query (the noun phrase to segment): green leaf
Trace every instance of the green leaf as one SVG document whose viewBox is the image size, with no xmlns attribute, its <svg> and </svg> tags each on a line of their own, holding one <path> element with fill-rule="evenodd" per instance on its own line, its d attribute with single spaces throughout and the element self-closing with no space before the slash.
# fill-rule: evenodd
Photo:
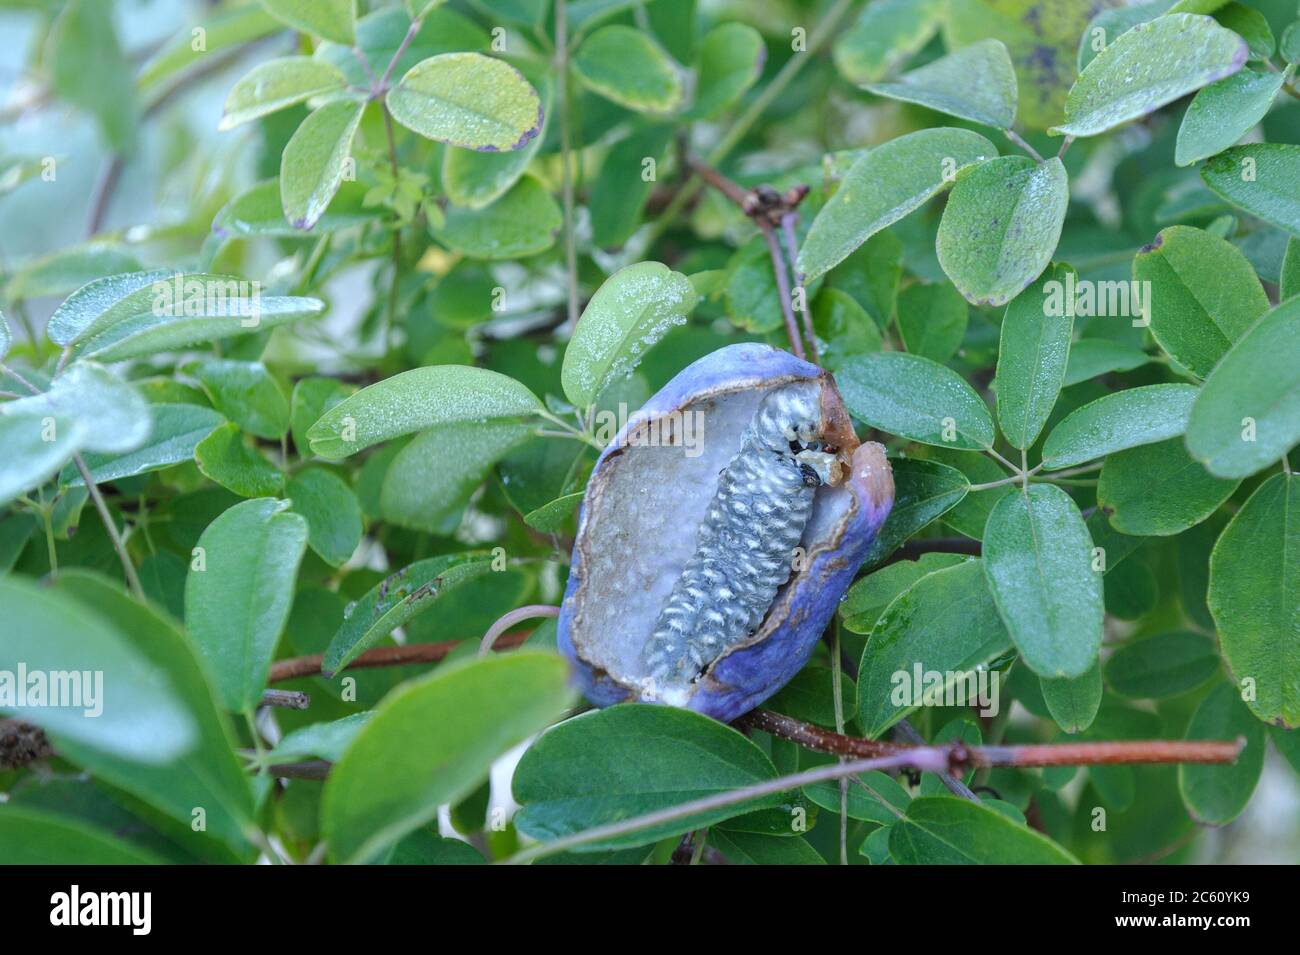
<svg viewBox="0 0 1300 955">
<path fill-rule="evenodd" d="M 94 114 L 110 147 L 116 152 L 128 151 L 134 144 L 139 113 L 132 76 L 132 68 L 123 52 L 114 26 L 113 5 L 99 0 L 70 0 L 49 27 L 43 66 L 55 93 L 61 101 L 82 108 Z"/>
<path fill-rule="evenodd" d="M 1190 456 L 1180 438 L 1171 439 L 1118 452 L 1106 458 L 1097 489 L 1097 503 L 1110 514 L 1110 523 L 1121 533 L 1139 536 L 1166 536 L 1180 533 L 1204 520 L 1232 495 L 1241 481 L 1216 478 Z"/>
<path fill-rule="evenodd" d="M 127 759 L 72 741 L 59 745 L 63 755 L 95 776 L 125 790 L 189 828 L 195 822 L 194 807 L 203 807 L 206 832 L 237 851 L 244 850 L 254 817 L 253 799 L 248 779 L 235 754 L 235 741 L 193 644 L 171 620 L 157 610 L 126 597 L 118 584 L 78 568 L 61 571 L 56 588 L 115 628 L 175 694 L 198 731 L 193 746 L 165 763 Z"/>
<path fill-rule="evenodd" d="M 870 771 L 850 780 L 845 808 L 849 818 L 873 822 L 884 827 L 892 825 L 905 811 L 912 797 L 894 778 L 878 771 Z M 823 809 L 838 816 L 841 808 L 840 787 L 837 781 L 829 781 L 804 787 L 803 792 L 811 802 Z"/>
<path fill-rule="evenodd" d="M 386 698 L 331 772 L 323 792 L 321 811 L 323 831 L 333 857 L 344 862 L 366 862 L 408 833 L 436 818 L 439 805 L 458 801 L 487 778 L 490 765 L 505 752 L 560 717 L 572 699 L 566 663 L 556 654 L 519 650 L 509 655 L 467 660 L 441 667 L 427 676 L 407 683 Z"/>
<path fill-rule="evenodd" d="M 176 273 L 169 270 L 157 270 L 148 272 L 130 272 L 97 278 L 81 286 L 58 307 L 50 318 L 46 330 L 48 338 L 57 345 L 67 347 L 103 330 L 116 321 L 124 319 L 147 309 L 157 296 L 154 289 L 155 283 L 172 279 Z"/>
<path fill-rule="evenodd" d="M 1069 350 L 1069 355 L 1062 387 L 1068 387 L 1107 373 L 1129 371 L 1140 367 L 1150 361 L 1150 357 L 1138 348 L 1109 340 L 1085 338 L 1071 343 Z"/>
<path fill-rule="evenodd" d="M 1152 334 L 1164 350 L 1175 360 L 1201 378 L 1205 378 L 1224 353 L 1269 307 L 1268 299 L 1249 261 L 1235 246 L 1214 234 L 1186 226 L 1173 226 L 1161 231 L 1133 260 L 1134 281 L 1150 282 L 1146 308 Z"/>
<path fill-rule="evenodd" d="M 684 324 L 697 303 L 697 296 L 688 278 L 658 262 L 642 262 L 621 269 L 604 282 L 587 304 L 566 347 L 561 376 L 564 393 L 572 403 L 582 408 L 589 407 L 606 386 L 632 372 L 648 349 L 660 340 L 673 326 Z"/>
<path fill-rule="evenodd" d="M 1248 680 L 1252 695 L 1245 700 L 1257 718 L 1291 728 L 1300 726 L 1300 681 L 1300 616 L 1296 612 L 1294 596 L 1300 589 L 1300 502 L 1292 501 L 1291 494 L 1300 495 L 1300 478 L 1289 475 L 1275 475 L 1259 486 L 1224 530 L 1211 555 L 1208 603 L 1218 630 L 1222 655 L 1239 686 Z"/>
<path fill-rule="evenodd" d="M 11 401 L 0 407 L 0 413 L 7 415 L 80 420 L 84 425 L 79 446 L 93 451 L 123 453 L 136 449 L 147 439 L 151 425 L 151 408 L 134 386 L 120 379 L 101 366 L 90 362 L 76 362 L 54 378 L 47 392 Z"/>
<path fill-rule="evenodd" d="M 291 433 L 295 447 L 303 455 L 310 454 L 309 428 L 326 412 L 354 393 L 356 389 L 350 385 L 329 377 L 307 377 L 299 380 L 295 383 L 290 400 L 290 413 Z"/>
<path fill-rule="evenodd" d="M 1251 328 L 1228 352 L 1210 374 L 1195 401 L 1187 427 L 1186 443 L 1189 450 L 1213 475 L 1226 478 L 1248 477 L 1280 459 L 1300 438 L 1300 365 L 1295 356 L 1300 353 L 1300 299 L 1292 299 L 1273 309 Z"/>
<path fill-rule="evenodd" d="M 1047 305 L 1052 293 L 1066 287 L 1074 270 L 1070 266 L 1058 264 L 1046 271 L 1039 282 L 1025 290 L 1008 305 L 1001 328 L 996 380 L 998 424 L 1012 447 L 1025 450 L 1035 443 L 1054 407 L 1065 378 L 1070 353 L 1074 308 L 1066 307 L 1058 314 L 1050 314 Z"/>
<path fill-rule="evenodd" d="M 1168 11 L 1167 0 L 1155 0 L 1150 2 L 1103 9 L 1093 17 L 1079 42 L 1077 65 L 1080 72 L 1109 44 L 1135 26 L 1148 21 Z"/>
<path fill-rule="evenodd" d="M 1279 301 L 1285 301 L 1300 292 L 1300 238 L 1293 237 L 1289 238 L 1280 271 L 1279 282 Z"/>
<path fill-rule="evenodd" d="M 0 414 L 0 444 L 6 451 L 0 463 L 0 504 L 7 503 L 22 493 L 43 483 L 67 463 L 84 443 L 87 424 L 80 418 L 61 418 L 32 414 Z"/>
<path fill-rule="evenodd" d="M 1219 662 L 1213 643 L 1203 635 L 1187 631 L 1174 631 L 1136 640 L 1117 649 L 1105 663 L 1105 681 L 1116 694 L 1133 699 L 1162 699 L 1177 696 L 1203 684 L 1219 671 Z"/>
<path fill-rule="evenodd" d="M 0 644 L 0 671 L 6 675 L 0 695 L 0 711 L 40 724 L 58 748 L 65 742 L 112 757 L 160 766 L 182 755 L 194 745 L 198 729 L 183 699 L 111 618 L 92 611 L 63 593 L 51 591 L 17 576 L 0 577 L 0 605 L 4 606 L 6 637 Z"/>
<path fill-rule="evenodd" d="M 996 39 L 985 39 L 956 50 L 948 55 L 902 75 L 892 82 L 868 84 L 865 88 L 878 95 L 918 104 L 945 114 L 1001 129 L 1010 128 L 1015 120 L 1017 97 L 1016 77 L 1005 43 Z"/>
<path fill-rule="evenodd" d="M 13 865 L 44 866 L 56 865 L 75 866 L 161 864 L 163 860 L 148 851 L 79 820 L 44 810 L 22 805 L 0 804 L 0 843 L 6 847 L 6 863 Z"/>
<path fill-rule="evenodd" d="M 921 554 L 916 560 L 900 561 L 876 571 L 860 579 L 851 587 L 842 600 L 838 611 L 845 629 L 857 633 L 869 634 L 888 604 L 923 577 L 938 570 L 966 561 L 967 557 L 958 554 L 940 553 Z"/>
<path fill-rule="evenodd" d="M 862 658 L 858 681 L 858 718 L 868 737 L 876 738 L 915 709 L 923 693 L 926 704 L 935 702 L 937 687 L 928 686 L 925 673 L 937 673 L 943 684 L 938 703 L 970 675 L 1008 651 L 1012 642 L 997 612 L 979 560 L 972 560 L 928 574 L 890 603 L 874 628 Z M 920 686 L 913 686 L 918 668 L 922 676 Z"/>
<path fill-rule="evenodd" d="M 1190 740 L 1213 740 L 1229 742 L 1244 737 L 1246 745 L 1233 765 L 1180 765 L 1178 772 L 1179 790 L 1189 812 L 1200 824 L 1220 826 L 1229 823 L 1243 811 L 1258 783 L 1263 769 L 1266 734 L 1265 728 L 1242 702 L 1239 694 L 1231 685 L 1220 684 L 1198 706 L 1187 727 L 1186 738 Z"/>
<path fill-rule="evenodd" d="M 722 853 L 730 865 L 826 865 L 825 859 L 802 837 L 785 838 L 744 832 L 713 829 L 708 832 L 708 843 Z"/>
<path fill-rule="evenodd" d="M 988 37 L 996 37 L 1007 45 L 1019 82 L 1018 116 L 1020 123 L 1033 130 L 1042 130 L 1060 117 L 1067 90 L 1075 78 L 1074 59 L 1081 34 L 1100 5 L 1089 0 L 1055 0 L 1048 9 L 1040 0 L 948 0 L 943 6 L 943 40 L 948 49 L 955 49 Z"/>
<path fill-rule="evenodd" d="M 1300 236 L 1300 196 L 1295 195 L 1294 184 L 1300 176 L 1300 146 L 1285 144 L 1255 143 L 1229 149 L 1212 158 L 1201 168 L 1201 176 L 1210 189 L 1234 205 L 1294 235 Z"/>
<path fill-rule="evenodd" d="M 365 725 L 373 718 L 375 712 L 368 710 L 335 720 L 311 724 L 289 732 L 280 741 L 265 757 L 267 764 L 282 763 L 313 757 L 338 762 Z"/>
<path fill-rule="evenodd" d="M 705 35 L 701 44 L 698 60 L 695 97 L 688 114 L 694 118 L 709 118 L 735 103 L 758 79 L 761 74 L 767 51 L 761 34 L 749 24 L 730 22 L 717 25 Z"/>
<path fill-rule="evenodd" d="M 95 483 L 101 484 L 159 469 L 193 459 L 196 446 L 225 420 L 216 411 L 198 405 L 165 403 L 151 406 L 152 426 L 149 436 L 141 446 L 125 454 L 85 454 L 85 462 Z M 65 484 L 71 488 L 84 485 L 80 473 L 66 475 Z"/>
<path fill-rule="evenodd" d="M 621 247 L 636 231 L 641 224 L 642 214 L 656 183 L 646 175 L 645 160 L 652 159 L 657 163 L 662 162 L 674 132 L 674 126 L 669 123 L 656 123 L 633 129 L 630 135 L 614 144 L 604 158 L 591 189 L 588 206 L 592 222 L 592 243 L 602 248 Z"/>
<path fill-rule="evenodd" d="M 1045 703 L 1053 719 L 1062 730 L 1071 734 L 1081 732 L 1091 725 L 1097 714 L 1103 694 L 1102 674 L 1100 660 L 1094 660 L 1092 666 L 1081 676 L 1074 678 L 1041 679 L 1041 688 Z"/>
<path fill-rule="evenodd" d="M 99 241 L 58 251 L 36 259 L 16 271 L 6 285 L 6 296 L 10 301 L 65 294 L 104 276 L 141 270 L 141 265 L 134 257 L 113 244 Z"/>
<path fill-rule="evenodd" d="M 1300 732 L 1275 726 L 1269 726 L 1269 735 L 1277 751 L 1289 764 L 1296 773 L 1300 775 Z"/>
<path fill-rule="evenodd" d="M 1279 52 L 1287 62 L 1292 63 L 1300 62 L 1300 20 L 1288 25 L 1282 35 L 1279 46 Z"/>
<path fill-rule="evenodd" d="M 455 146 L 483 151 L 507 151 L 521 149 L 538 134 L 542 121 L 542 102 L 535 88 L 513 67 L 503 61 L 472 52 L 456 52 L 429 57 L 413 66 L 385 96 L 392 118 L 423 137 Z"/>
<path fill-rule="evenodd" d="M 564 495 L 524 515 L 524 522 L 530 527 L 543 533 L 554 533 L 560 530 L 569 516 L 577 510 L 585 495 L 584 490 Z"/>
<path fill-rule="evenodd" d="M 491 565 L 480 552 L 438 556 L 419 561 L 386 577 L 346 610 L 342 625 L 331 639 L 322 662 L 322 671 L 328 679 L 367 649 L 415 616 L 433 606 L 439 598 L 459 585 L 490 570 Z"/>
<path fill-rule="evenodd" d="M 187 369 L 199 382 L 216 410 L 248 433 L 267 439 L 277 439 L 285 435 L 289 428 L 289 405 L 277 382 L 260 362 L 247 362 L 214 358 Z"/>
<path fill-rule="evenodd" d="M 309 230 L 322 217 L 347 174 L 353 142 L 365 107 L 365 103 L 343 98 L 329 103 L 311 113 L 301 124 L 285 146 L 281 159 L 280 178 L 281 205 L 286 219 L 297 230 Z"/>
<path fill-rule="evenodd" d="M 580 716 L 552 728 L 531 746 L 519 762 L 512 781 L 514 797 L 523 807 L 514 819 L 519 832 L 544 842 L 586 829 L 776 778 L 776 768 L 758 747 L 735 730 L 693 711 L 644 704 L 625 704 Z M 582 852 L 644 845 L 755 810 L 781 804 L 783 797 L 779 794 L 696 814 L 579 847 Z M 630 751 L 637 753 L 634 761 L 626 758 Z"/>
<path fill-rule="evenodd" d="M 458 839 L 438 837 L 428 830 L 416 830 L 393 846 L 385 861 L 386 865 L 449 865 L 460 866 L 485 864 L 486 860 L 473 846 Z"/>
<path fill-rule="evenodd" d="M 356 27 L 355 0 L 261 0 L 262 5 L 277 19 L 296 30 L 312 34 L 328 40 L 349 45 L 355 41 Z"/>
<path fill-rule="evenodd" d="M 101 362 L 113 362 L 187 348 L 198 344 L 269 329 L 320 313 L 324 307 L 320 299 L 288 296 L 231 297 L 214 295 L 200 307 L 182 314 L 170 314 L 170 308 L 159 313 L 145 312 L 121 321 L 85 342 L 80 357 L 91 358 Z"/>
<path fill-rule="evenodd" d="M 853 417 L 878 429 L 926 444 L 972 450 L 992 447 L 995 435 L 992 417 L 982 399 L 955 371 L 923 357 L 897 352 L 881 352 L 850 357 L 834 376 L 847 407 Z"/>
<path fill-rule="evenodd" d="M 1092 541 L 1079 510 L 1068 494 L 1054 485 L 1037 484 L 1002 498 L 991 512 L 985 533 L 983 564 L 994 600 L 1015 644 L 1026 664 L 1042 677 L 1081 677 L 1096 662 L 1102 639 L 1103 607 L 1100 574 L 1092 568 Z"/>
<path fill-rule="evenodd" d="M 574 68 L 587 86 L 595 92 L 626 108 L 642 112 L 669 113 L 678 109 L 685 100 L 685 85 L 682 70 L 662 48 L 646 33 L 625 25 L 612 25 L 598 29 L 583 41 L 573 61 Z"/>
<path fill-rule="evenodd" d="M 800 670 L 794 678 L 764 703 L 765 707 L 802 721 L 833 728 L 837 725 L 834 704 L 834 685 L 831 668 L 815 665 L 809 665 Z M 856 716 L 857 699 L 856 687 L 851 678 L 841 672 L 842 716 L 847 723 Z"/>
<path fill-rule="evenodd" d="M 768 334 L 783 328 L 784 316 L 771 259 L 766 243 L 760 236 L 755 236 L 733 255 L 725 270 L 725 297 L 727 316 L 739 329 L 756 334 Z"/>
<path fill-rule="evenodd" d="M 968 304 L 950 283 L 943 282 L 930 285 L 919 283 L 909 286 L 899 294 L 897 320 L 899 333 L 906 351 L 942 363 L 952 358 L 959 348 L 967 330 L 968 318 Z"/>
<path fill-rule="evenodd" d="M 895 488 L 893 507 L 874 539 L 863 562 L 863 566 L 872 566 L 884 559 L 916 533 L 961 503 L 969 491 L 970 482 L 961 471 L 936 462 L 915 459 L 899 458 L 891 461 Z"/>
<path fill-rule="evenodd" d="M 298 229 L 286 221 L 281 203 L 279 179 L 270 179 L 255 185 L 229 201 L 214 218 L 212 229 L 214 235 L 222 239 L 261 236 L 285 238 L 304 238 L 304 230 L 318 236 L 339 231 L 377 220 L 383 214 L 380 206 L 364 206 L 364 198 L 368 190 L 362 183 L 345 181 L 340 184 L 338 191 L 310 230 Z"/>
<path fill-rule="evenodd" d="M 450 248 L 471 258 L 492 260 L 521 258 L 544 252 L 553 245 L 563 222 L 562 212 L 555 200 L 540 182 L 531 176 L 524 176 L 505 195 L 485 208 L 477 209 L 450 207 L 446 210 L 445 221 L 431 231 L 436 238 Z"/>
<path fill-rule="evenodd" d="M 0 313 L 0 359 L 3 359 L 7 353 L 12 343 L 12 336 L 7 321 L 1 311 Z"/>
<path fill-rule="evenodd" d="M 307 543 L 308 524 L 300 515 L 288 512 L 289 502 L 264 498 L 241 502 L 225 511 L 204 530 L 197 543 L 202 552 L 193 556 L 185 590 L 185 624 L 213 675 L 222 704 L 232 712 L 251 712 L 259 705 L 272 658 L 291 606 L 297 569 Z"/>
<path fill-rule="evenodd" d="M 313 454 L 339 460 L 380 442 L 442 424 L 524 418 L 539 413 L 544 406 L 524 385 L 502 374 L 470 366 L 440 365 L 408 370 L 367 387 L 330 408 L 307 432 Z"/>
<path fill-rule="evenodd" d="M 963 167 L 995 157 L 998 152 L 986 138 L 965 129 L 940 128 L 923 130 L 896 138 L 870 150 L 848 170 L 835 193 L 816 216 L 798 255 L 798 269 L 810 282 L 839 264 L 872 235 L 900 219 L 949 186 Z"/>
<path fill-rule="evenodd" d="M 1253 61 L 1266 61 L 1272 56 L 1276 48 L 1276 44 L 1268 18 L 1258 10 L 1234 0 L 1214 12 L 1215 19 L 1223 26 L 1233 31 L 1247 41 L 1249 49 L 1249 59 Z"/>
<path fill-rule="evenodd" d="M 308 545 L 324 561 L 334 567 L 341 566 L 351 557 L 360 542 L 363 531 L 361 510 L 355 495 L 347 483 L 331 471 L 316 466 L 298 471 L 288 482 L 284 493 L 292 502 L 292 510 L 306 518 L 309 526 Z"/>
<path fill-rule="evenodd" d="M 441 178 L 443 189 L 453 205 L 475 210 L 489 206 L 508 193 L 520 179 L 540 148 L 545 137 L 544 129 L 539 126 L 539 134 L 533 137 L 523 148 L 507 152 L 488 152 L 465 149 L 444 150 Z M 539 92 L 543 117 L 550 113 L 553 97 L 550 82 L 543 84 Z"/>
<path fill-rule="evenodd" d="M 1262 120 L 1281 88 L 1285 77 L 1280 73 L 1263 73 L 1244 69 L 1235 74 L 1206 87 L 1196 94 L 1184 115 L 1177 137 L 1175 161 L 1178 166 L 1185 166 L 1214 155 L 1230 147 Z"/>
<path fill-rule="evenodd" d="M 849 356 L 882 350 L 882 339 L 878 326 L 869 313 L 848 293 L 837 288 L 823 287 L 814 300 L 812 310 L 813 327 L 819 343 L 819 353 L 822 366 L 832 371 L 838 371 Z"/>
<path fill-rule="evenodd" d="M 1208 17 L 1190 14 L 1174 14 L 1138 24 L 1113 41 L 1087 65 L 1068 94 L 1065 106 L 1066 122 L 1048 132 L 1076 136 L 1093 136 L 1145 115 L 1193 91 L 1237 72 L 1246 62 L 1248 51 L 1246 42 Z"/>
<path fill-rule="evenodd" d="M 347 79 L 336 67 L 322 60 L 304 56 L 295 56 L 274 59 L 261 63 L 237 82 L 228 95 L 218 129 L 224 131 L 266 115 L 306 101 L 314 97 L 345 89 Z"/>
<path fill-rule="evenodd" d="M 236 424 L 227 422 L 218 426 L 195 446 L 194 457 L 200 471 L 215 482 L 243 497 L 253 498 L 275 496 L 283 491 L 285 479 L 283 473 L 255 448 L 246 444 L 242 433 Z"/>
<path fill-rule="evenodd" d="M 1055 157 L 1040 164 L 1021 156 L 998 157 L 959 174 L 940 223 L 936 246 L 940 265 L 965 298 L 973 304 L 999 306 L 1007 303 L 1037 278 L 1050 261 L 1057 246 L 1069 198 L 1068 177 L 1060 160 Z"/>
<path fill-rule="evenodd" d="M 493 41 L 487 31 L 463 14 L 445 7 L 434 10 L 423 18 L 413 37 L 408 40 L 413 18 L 400 6 L 385 6 L 377 9 L 358 20 L 356 43 L 367 63 L 374 67 L 368 72 L 349 45 L 326 42 L 319 45 L 314 55 L 330 62 L 343 72 L 352 86 L 368 90 L 376 69 L 382 72 L 396 57 L 396 64 L 389 78 L 395 81 L 415 65 L 437 54 L 477 50 L 487 51 Z"/>
<path fill-rule="evenodd" d="M 1128 389 L 1103 396 L 1075 410 L 1055 426 L 1044 443 L 1042 457 L 1046 469 L 1055 470 L 1102 458 L 1114 452 L 1179 436 L 1185 431 L 1192 404 L 1197 396 L 1197 388 L 1186 384 L 1159 384 Z"/>
<path fill-rule="evenodd" d="M 169 81 L 176 81 L 183 76 L 191 75 L 208 54 L 229 50 L 283 29 L 280 23 L 255 2 L 227 9 L 219 9 L 210 16 L 205 16 L 192 29 L 179 31 L 159 48 L 141 67 L 137 77 L 138 86 L 149 95 L 153 104 L 157 103 Z M 204 44 L 196 44 L 195 29 L 203 29 Z"/>
<path fill-rule="evenodd" d="M 898 864 L 1028 864 L 1043 865 L 1078 864 L 1076 859 L 1045 836 L 1011 820 L 1001 813 L 982 804 L 948 796 L 932 796 L 912 799 L 903 818 L 891 827 L 889 839 L 890 853 Z"/>
<path fill-rule="evenodd" d="M 886 76 L 925 46 L 935 33 L 943 5 L 934 0 L 877 0 L 864 6 L 853 24 L 838 36 L 832 48 L 832 58 L 841 75 L 851 83 L 869 83 Z"/>
<path fill-rule="evenodd" d="M 380 499 L 381 510 L 385 520 L 405 527 L 437 533 L 450 518 L 458 525 L 460 514 L 472 494 L 483 482 L 492 468 L 504 455 L 527 439 L 533 430 L 530 426 L 511 421 L 497 420 L 485 423 L 471 422 L 439 425 L 421 433 L 397 454 L 384 477 Z"/>
</svg>

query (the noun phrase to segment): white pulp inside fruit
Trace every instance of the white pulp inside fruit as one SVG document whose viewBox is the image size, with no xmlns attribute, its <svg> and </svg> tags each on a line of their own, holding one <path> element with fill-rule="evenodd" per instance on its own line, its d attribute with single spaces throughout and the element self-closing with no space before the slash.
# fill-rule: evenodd
<svg viewBox="0 0 1300 955">
<path fill-rule="evenodd" d="M 705 397 L 682 410 L 703 413 L 703 436 L 698 456 L 688 457 L 682 447 L 630 444 L 603 465 L 599 479 L 589 488 L 578 542 L 583 561 L 582 581 L 574 595 L 575 609 L 570 635 L 581 657 L 622 684 L 654 695 L 662 702 L 684 706 L 694 689 L 680 686 L 655 686 L 647 672 L 642 653 L 669 596 L 696 548 L 696 533 L 716 493 L 721 471 L 731 463 L 762 399 L 775 387 L 810 387 L 812 382 L 777 382 L 769 390 L 751 389 Z M 843 487 L 818 487 L 803 537 L 805 545 L 829 538 L 851 505 L 851 495 Z M 807 449 L 796 456 L 824 481 L 835 480 L 838 463 L 832 453 Z M 772 606 L 781 604 L 783 587 Z M 762 630 L 745 643 L 763 638 Z"/>
</svg>

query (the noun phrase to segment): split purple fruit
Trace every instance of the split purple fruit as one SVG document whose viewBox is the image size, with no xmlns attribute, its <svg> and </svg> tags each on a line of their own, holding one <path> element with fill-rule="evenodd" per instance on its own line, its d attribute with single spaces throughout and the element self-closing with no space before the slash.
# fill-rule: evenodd
<svg viewBox="0 0 1300 955">
<path fill-rule="evenodd" d="M 829 372 L 767 345 L 746 343 L 725 347 L 689 365 L 635 413 L 598 459 L 586 491 L 557 635 L 561 652 L 574 663 L 585 696 L 600 707 L 632 698 L 685 707 L 727 722 L 748 711 L 784 686 L 805 665 L 893 503 L 892 473 L 880 444 L 859 443 Z"/>
</svg>

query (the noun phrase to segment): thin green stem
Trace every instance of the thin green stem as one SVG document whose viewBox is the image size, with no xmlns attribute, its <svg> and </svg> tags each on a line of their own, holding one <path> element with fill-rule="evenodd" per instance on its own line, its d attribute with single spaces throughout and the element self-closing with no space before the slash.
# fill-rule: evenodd
<svg viewBox="0 0 1300 955">
<path fill-rule="evenodd" d="M 55 540 L 51 515 L 51 507 L 45 503 L 43 489 L 40 494 L 41 499 L 39 510 L 44 528 L 51 579 L 56 579 L 58 574 L 58 564 Z"/>
<path fill-rule="evenodd" d="M 1043 480 L 1049 477 L 1058 478 L 1071 477 L 1078 474 L 1086 473 L 1100 469 L 1104 462 L 1100 461 L 1081 466 L 1057 471 L 1049 472 L 1043 476 Z"/>
<path fill-rule="evenodd" d="M 1038 151 L 1011 128 L 1006 128 L 1003 132 L 1007 139 L 1030 155 L 1037 163 L 1042 163 L 1045 159 Z"/>
<path fill-rule="evenodd" d="M 840 630 L 838 616 L 832 623 L 832 643 L 831 647 L 833 694 L 833 702 L 837 733 L 843 735 L 845 730 L 841 680 L 842 659 Z M 839 780 L 840 798 L 840 865 L 848 865 L 847 846 L 847 818 L 848 776 Z M 844 758 L 840 757 L 839 762 L 843 762 Z"/>
<path fill-rule="evenodd" d="M 994 448 L 990 447 L 983 450 L 992 457 L 1013 473 L 1018 475 L 1022 472 L 1019 467 L 998 452 Z"/>
<path fill-rule="evenodd" d="M 604 445 L 589 432 L 577 428 L 547 410 L 538 411 L 539 416 L 561 428 L 561 433 L 548 432 L 537 432 L 543 436 L 566 437 L 582 441 L 599 450 L 604 451 Z"/>
<path fill-rule="evenodd" d="M 104 525 L 113 547 L 121 563 L 128 586 L 134 596 L 142 601 L 146 598 L 137 573 L 126 548 L 124 540 L 111 516 L 101 492 L 95 483 L 81 453 L 73 455 L 73 461 L 83 481 Z"/>
<path fill-rule="evenodd" d="M 402 224 L 399 217 L 393 235 L 393 272 L 388 301 L 387 316 L 381 339 L 386 346 L 392 329 L 395 325 L 398 302 L 401 259 L 401 234 Z M 385 102 L 381 109 L 384 121 L 391 170 L 395 189 L 399 179 L 399 165 L 392 119 Z"/>
<path fill-rule="evenodd" d="M 916 750 L 822 766 L 694 800 L 624 820 L 595 827 L 524 849 L 502 861 L 506 864 L 522 864 L 582 846 L 637 832 L 657 826 L 674 823 L 698 814 L 730 807 L 767 796 L 791 791 L 807 785 L 834 780 L 875 770 L 908 767 L 934 772 L 944 771 L 947 767 L 947 752 L 940 749 Z"/>
<path fill-rule="evenodd" d="M 852 0 L 837 0 L 809 37 L 806 51 L 791 57 L 772 80 L 733 124 L 705 159 L 707 165 L 716 167 L 744 137 L 772 103 L 785 89 L 834 33 L 844 15 L 852 5 Z M 697 194 L 704 182 L 694 173 L 647 231 L 646 245 L 648 249 L 666 231 Z"/>
<path fill-rule="evenodd" d="M 980 491 L 1021 482 L 1026 478 L 1034 475 L 1041 469 L 1042 465 L 1040 464 L 1031 469 L 1023 471 L 999 480 L 978 484 L 971 485 L 968 489 L 969 492 Z"/>
<path fill-rule="evenodd" d="M 563 218 L 564 225 L 567 317 L 570 329 L 576 326 L 579 317 L 578 306 L 576 240 L 574 225 L 574 178 L 571 136 L 571 102 L 569 94 L 567 21 L 567 0 L 555 0 L 555 68 L 559 87 L 558 92 L 561 150 Z"/>
</svg>

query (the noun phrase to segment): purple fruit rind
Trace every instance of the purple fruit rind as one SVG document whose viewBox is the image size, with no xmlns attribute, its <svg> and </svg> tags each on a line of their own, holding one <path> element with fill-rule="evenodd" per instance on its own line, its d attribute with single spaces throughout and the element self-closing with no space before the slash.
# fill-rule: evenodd
<svg viewBox="0 0 1300 955">
<path fill-rule="evenodd" d="M 862 445 L 854 455 L 852 473 L 839 492 L 852 494 L 852 506 L 833 523 L 829 538 L 816 540 L 810 550 L 810 566 L 779 594 L 755 640 L 730 651 L 715 663 L 687 704 L 689 708 L 726 722 L 736 718 L 780 689 L 805 665 L 893 503 L 893 487 L 883 449 L 877 444 Z M 576 599 L 584 578 L 583 535 L 592 509 L 588 505 L 599 497 L 590 491 L 600 483 L 604 464 L 627 445 L 627 436 L 644 422 L 715 395 L 817 379 L 825 374 L 816 366 L 765 344 L 743 343 L 717 350 L 686 367 L 637 411 L 599 456 L 579 517 L 579 528 L 557 630 L 557 648 L 573 665 L 575 684 L 594 705 L 603 707 L 629 699 L 635 691 L 596 669 L 579 655 L 572 639 Z"/>
</svg>

